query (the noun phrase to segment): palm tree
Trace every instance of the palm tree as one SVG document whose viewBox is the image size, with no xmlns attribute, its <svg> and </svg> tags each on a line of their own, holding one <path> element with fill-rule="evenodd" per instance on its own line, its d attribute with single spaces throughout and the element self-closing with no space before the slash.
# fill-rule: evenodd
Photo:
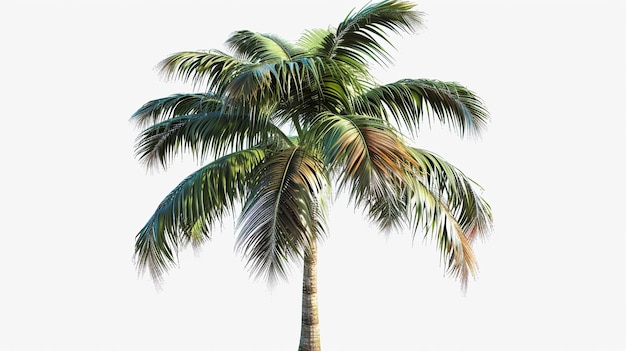
<svg viewBox="0 0 626 351">
<path fill-rule="evenodd" d="M 478 192 L 480 188 L 459 170 L 435 154 L 410 145 L 410 138 L 418 134 L 425 119 L 435 119 L 454 128 L 461 135 L 479 135 L 488 120 L 488 113 L 481 100 L 472 92 L 458 83 L 424 79 L 405 79 L 387 84 L 378 84 L 369 73 L 369 64 L 390 64 L 388 33 L 414 32 L 421 23 L 421 15 L 411 3 L 400 0 L 384 0 L 350 13 L 336 28 L 307 30 L 295 44 L 273 35 L 244 30 L 233 33 L 226 41 L 230 54 L 217 50 L 175 53 L 160 63 L 160 70 L 168 78 L 193 83 L 196 93 L 178 94 L 147 102 L 131 118 L 143 129 L 137 140 L 136 149 L 139 159 L 149 167 L 167 167 L 176 155 L 186 150 L 206 164 L 185 179 L 168 194 L 136 237 L 135 258 L 139 271 L 148 270 L 155 281 L 160 281 L 164 272 L 175 265 L 178 250 L 189 245 L 196 247 L 210 239 L 215 225 L 228 216 L 238 214 L 236 248 L 247 260 L 251 273 L 270 282 L 285 278 L 293 264 L 303 264 L 302 326 L 299 350 L 321 350 L 318 323 L 316 273 L 317 245 L 328 233 L 326 218 L 334 195 L 347 192 L 351 202 L 383 230 L 408 230 L 435 238 L 448 273 L 460 280 L 463 286 L 476 271 L 476 261 L 470 245 L 476 237 L 485 235 L 491 227 L 491 209 Z"/>
</svg>

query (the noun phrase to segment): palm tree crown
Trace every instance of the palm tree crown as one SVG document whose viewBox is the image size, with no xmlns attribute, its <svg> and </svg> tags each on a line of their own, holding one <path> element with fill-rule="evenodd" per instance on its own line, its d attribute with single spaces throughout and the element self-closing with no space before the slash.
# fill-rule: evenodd
<svg viewBox="0 0 626 351">
<path fill-rule="evenodd" d="M 348 192 L 351 201 L 383 230 L 399 229 L 434 236 L 448 272 L 465 283 L 476 270 L 476 261 L 470 245 L 474 238 L 488 232 L 491 225 L 490 208 L 479 194 L 477 185 L 452 165 L 433 153 L 410 145 L 410 138 L 420 132 L 424 119 L 436 119 L 451 126 L 461 135 L 479 135 L 488 121 L 488 113 L 483 103 L 474 93 L 458 83 L 424 79 L 405 79 L 387 84 L 378 84 L 369 73 L 370 65 L 390 63 L 388 33 L 414 32 L 421 24 L 421 15 L 411 3 L 399 0 L 384 0 L 351 13 L 336 28 L 307 30 L 295 44 L 276 36 L 243 30 L 235 32 L 226 40 L 228 51 L 182 52 L 171 55 L 160 63 L 160 70 L 167 78 L 191 82 L 199 92 L 173 95 L 146 103 L 131 118 L 143 129 L 136 142 L 137 155 L 148 167 L 166 167 L 179 152 L 191 152 L 208 163 L 182 181 L 162 202 L 136 237 L 136 261 L 140 269 L 147 269 L 157 281 L 165 271 L 176 264 L 176 252 L 185 245 L 200 245 L 211 237 L 213 227 L 225 217 L 239 213 L 236 247 L 247 259 L 252 273 L 271 281 L 286 276 L 289 264 L 302 262 L 311 249 L 328 231 L 326 224 L 328 206 L 334 193 Z"/>
</svg>

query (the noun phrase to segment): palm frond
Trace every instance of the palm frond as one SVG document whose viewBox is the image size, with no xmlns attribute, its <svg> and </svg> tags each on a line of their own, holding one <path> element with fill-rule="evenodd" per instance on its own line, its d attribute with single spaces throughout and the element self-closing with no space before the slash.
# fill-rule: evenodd
<svg viewBox="0 0 626 351">
<path fill-rule="evenodd" d="M 323 163 L 299 147 L 291 147 L 268 157 L 256 173 L 258 177 L 254 181 L 250 194 L 242 211 L 238 227 L 237 248 L 248 260 L 248 266 L 256 277 L 265 277 L 270 283 L 286 276 L 288 265 L 296 261 L 300 261 L 313 240 L 317 240 L 325 233 L 325 213 L 322 198 L 328 185 Z"/>
<path fill-rule="evenodd" d="M 185 94 L 174 94 L 163 98 L 152 100 L 146 103 L 131 116 L 131 120 L 141 127 L 145 127 L 151 124 L 154 124 L 176 116 L 198 114 L 203 112 L 218 111 L 222 109 L 222 103 L 220 99 L 214 95 L 209 93 L 189 93 Z"/>
<path fill-rule="evenodd" d="M 268 118 L 252 118 L 247 114 L 226 114 L 219 111 L 207 113 L 179 116 L 160 122 L 145 129 L 138 137 L 136 143 L 136 153 L 140 160 L 145 163 L 147 167 L 166 167 L 180 151 L 191 151 L 199 160 L 203 160 L 210 156 L 218 157 L 233 150 L 248 148 L 261 143 L 280 142 L 289 143 L 289 140 L 280 129 L 271 123 Z"/>
<path fill-rule="evenodd" d="M 406 163 L 413 159 L 406 148 L 397 135 L 380 120 L 358 115 L 329 115 L 320 118 L 310 133 L 320 140 L 321 153 L 326 159 L 331 171 L 339 177 L 339 189 L 351 188 L 350 197 L 358 204 L 368 205 L 372 198 L 385 197 L 393 192 L 396 185 L 401 183 L 405 176 Z"/>
<path fill-rule="evenodd" d="M 237 77 L 225 88 L 228 97 L 227 103 L 240 105 L 254 111 L 276 107 L 275 104 L 284 105 L 290 102 L 301 103 L 305 102 L 305 96 L 312 94 L 320 95 L 321 81 L 323 74 L 323 69 L 319 59 L 302 57 L 289 61 L 282 61 L 271 63 L 250 64 L 244 67 Z"/>
<path fill-rule="evenodd" d="M 469 240 L 473 241 L 476 236 L 484 238 L 489 233 L 492 223 L 492 215 L 490 206 L 480 195 L 481 187 L 457 168 L 440 157 L 426 150 L 414 148 L 410 151 L 421 168 L 421 179 L 427 187 L 439 193 L 449 206 L 451 211 Z"/>
<path fill-rule="evenodd" d="M 305 30 L 301 36 L 296 43 L 297 46 L 303 49 L 303 55 L 316 56 L 322 53 L 323 55 L 324 44 L 328 37 L 332 37 L 335 35 L 334 31 L 329 28 L 325 29 L 320 28 Z M 326 54 L 321 56 L 327 56 Z"/>
<path fill-rule="evenodd" d="M 288 115 L 297 115 L 302 126 L 309 127 L 322 111 L 338 114 L 347 115 L 354 113 L 355 98 L 364 90 L 363 85 L 364 77 L 354 71 L 344 63 L 320 57 L 298 59 L 298 62 L 308 62 L 314 74 L 309 74 L 306 79 L 300 80 L 297 87 L 288 89 L 297 92 L 286 97 L 277 109 Z"/>
<path fill-rule="evenodd" d="M 189 51 L 176 53 L 171 55 L 159 63 L 158 67 L 161 73 L 166 79 L 175 80 L 179 80 L 183 82 L 191 82 L 195 88 L 202 86 L 208 91 L 220 96 L 224 93 L 222 89 L 227 86 L 232 79 L 237 76 L 242 67 L 249 63 L 217 50 L 203 52 L 198 51 L 196 52 Z"/>
<path fill-rule="evenodd" d="M 155 281 L 159 281 L 163 273 L 176 264 L 176 256 L 180 247 L 189 244 L 197 246 L 210 238 L 210 228 L 232 210 L 234 205 L 242 196 L 248 187 L 252 173 L 265 157 L 265 151 L 261 149 L 245 149 L 218 159 L 203 167 L 186 178 L 165 197 L 149 220 L 136 236 L 135 259 L 138 268 L 142 273 L 147 269 Z"/>
<path fill-rule="evenodd" d="M 491 209 L 475 188 L 476 184 L 455 167 L 434 154 L 422 149 L 412 149 L 411 153 L 421 168 L 412 180 L 411 187 L 407 188 L 409 217 L 416 234 L 420 229 L 427 235 L 431 235 L 436 239 L 442 258 L 449 272 L 461 280 L 463 287 L 466 286 L 469 275 L 475 275 L 477 268 L 475 258 L 470 243 L 478 236 L 484 237 L 489 233 L 492 223 Z"/>
<path fill-rule="evenodd" d="M 381 232 L 400 231 L 407 227 L 410 218 L 408 210 L 407 185 L 404 179 L 394 179 L 385 184 L 385 192 L 378 192 L 373 194 L 366 209 L 367 213 L 367 218 L 378 227 Z"/>
<path fill-rule="evenodd" d="M 234 52 L 237 57 L 252 63 L 266 63 L 280 61 L 282 60 L 287 61 L 291 60 L 292 56 L 299 52 L 294 45 L 285 40 L 274 35 L 257 33 L 246 30 L 242 30 L 232 33 L 225 44 Z"/>
<path fill-rule="evenodd" d="M 463 137 L 466 133 L 477 137 L 484 130 L 489 119 L 489 115 L 483 102 L 470 90 L 458 83 L 424 79 L 405 79 L 397 82 L 372 88 L 361 96 L 361 100 L 357 105 L 357 110 L 369 115 L 378 116 L 387 120 L 393 119 L 398 124 L 405 127 L 414 133 L 419 129 L 424 117 L 437 118 L 441 123 L 449 125 Z"/>
<path fill-rule="evenodd" d="M 345 20 L 340 23 L 335 34 L 327 36 L 324 45 L 324 50 L 328 56 L 345 62 L 355 67 L 364 67 L 370 61 L 380 64 L 391 63 L 391 58 L 380 41 L 392 46 L 387 35 L 387 30 L 396 33 L 404 32 L 411 33 L 421 24 L 421 13 L 414 10 L 414 3 L 397 0 L 385 0 L 380 2 L 368 5 L 354 13 L 350 13 Z"/>
</svg>

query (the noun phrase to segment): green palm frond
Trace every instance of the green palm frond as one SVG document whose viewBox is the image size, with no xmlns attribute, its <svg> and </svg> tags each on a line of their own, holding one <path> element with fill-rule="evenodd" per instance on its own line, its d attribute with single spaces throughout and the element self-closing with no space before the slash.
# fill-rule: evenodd
<svg viewBox="0 0 626 351">
<path fill-rule="evenodd" d="M 147 167 L 166 167 L 180 151 L 191 151 L 200 161 L 210 156 L 220 156 L 233 150 L 248 148 L 263 143 L 277 142 L 282 143 L 291 143 L 280 129 L 272 124 L 267 118 L 252 118 L 247 114 L 225 114 L 218 111 L 209 113 L 179 116 L 169 119 L 146 128 L 139 136 L 136 143 L 136 153 L 140 160 L 145 163 Z"/>
<path fill-rule="evenodd" d="M 477 268 L 475 258 L 470 245 L 476 236 L 486 236 L 491 228 L 492 218 L 491 209 L 487 203 L 476 190 L 477 185 L 459 170 L 444 160 L 430 152 L 419 149 L 412 149 L 411 153 L 421 168 L 408 189 L 408 203 L 409 217 L 416 234 L 420 229 L 426 234 L 433 236 L 437 242 L 442 258 L 451 274 L 461 279 L 462 285 L 466 286 L 469 275 L 474 275 Z"/>
<path fill-rule="evenodd" d="M 242 30 L 234 33 L 230 36 L 226 42 L 227 46 L 234 52 L 237 57 L 252 63 L 266 63 L 280 61 L 289 61 L 292 57 L 300 52 L 294 45 L 285 40 L 274 35 L 257 33 L 246 30 Z"/>
<path fill-rule="evenodd" d="M 354 112 L 352 108 L 353 104 L 352 102 L 353 98 L 353 93 L 349 90 L 350 86 L 348 85 L 338 77 L 327 75 L 324 80 L 322 92 L 323 96 L 323 101 L 321 105 L 323 106 L 324 110 L 329 111 L 333 113 L 340 114 L 342 113 L 349 114 Z"/>
<path fill-rule="evenodd" d="M 336 114 L 353 114 L 356 96 L 364 90 L 363 85 L 364 77 L 342 62 L 320 57 L 297 59 L 315 66 L 314 71 L 315 75 L 310 74 L 308 79 L 302 81 L 297 88 L 290 88 L 298 94 L 285 97 L 288 98 L 282 102 L 278 109 L 289 115 L 298 115 L 303 126 L 310 126 L 320 112 L 330 112 Z"/>
<path fill-rule="evenodd" d="M 240 200 L 249 185 L 251 174 L 265 158 L 265 151 L 261 149 L 246 149 L 227 155 L 212 162 L 189 176 L 165 197 L 149 220 L 136 236 L 135 255 L 136 264 L 141 272 L 148 270 L 157 282 L 165 271 L 175 265 L 178 249 L 186 244 L 197 246 L 210 238 L 210 228 L 232 210 L 235 203 Z"/>
<path fill-rule="evenodd" d="M 242 68 L 240 73 L 225 88 L 228 98 L 227 103 L 240 104 L 252 110 L 256 110 L 273 106 L 276 102 L 283 103 L 290 100 L 298 102 L 304 101 L 304 93 L 312 91 L 319 95 L 322 74 L 320 62 L 315 58 L 300 58 L 290 61 L 282 61 L 270 63 L 249 64 Z"/>
<path fill-rule="evenodd" d="M 414 10 L 414 3 L 396 0 L 386 0 L 381 2 L 367 5 L 357 12 L 349 14 L 345 20 L 340 23 L 334 35 L 327 36 L 323 46 L 323 51 L 330 57 L 340 60 L 360 69 L 372 61 L 379 64 L 391 63 L 391 58 L 384 47 L 378 40 L 390 45 L 386 30 L 395 33 L 405 32 L 409 33 L 414 31 L 421 23 L 421 13 Z"/>
<path fill-rule="evenodd" d="M 141 127 L 145 127 L 151 124 L 154 124 L 176 116 L 198 114 L 203 112 L 218 111 L 222 108 L 222 101 L 213 94 L 195 93 L 188 93 L 186 94 L 174 94 L 167 97 L 149 101 L 140 108 L 132 115 L 131 120 Z"/>
<path fill-rule="evenodd" d="M 222 89 L 227 86 L 230 81 L 239 74 L 240 70 L 248 63 L 218 50 L 212 50 L 205 52 L 180 52 L 171 55 L 159 63 L 159 69 L 166 79 L 175 80 L 179 80 L 183 82 L 192 82 L 195 88 L 205 85 L 206 90 L 221 96 L 224 93 Z"/>
<path fill-rule="evenodd" d="M 296 43 L 297 46 L 303 49 L 304 55 L 317 56 L 319 55 L 327 57 L 329 55 L 324 55 L 323 48 L 324 50 L 324 44 L 328 37 L 332 37 L 335 35 L 334 31 L 329 28 L 327 29 L 318 28 L 314 29 L 305 30 L 301 36 Z"/>
<path fill-rule="evenodd" d="M 252 273 L 258 277 L 262 276 L 271 282 L 286 276 L 288 265 L 301 260 L 312 240 L 317 240 L 325 233 L 325 213 L 322 199 L 329 182 L 326 176 L 323 163 L 299 147 L 292 147 L 267 157 L 256 173 L 258 177 L 254 181 L 240 218 L 238 227 L 237 248 L 247 259 Z"/>
<path fill-rule="evenodd" d="M 448 124 L 462 136 L 466 134 L 479 135 L 484 130 L 489 119 L 489 115 L 483 102 L 471 91 L 465 87 L 455 82 L 446 82 L 424 79 L 405 79 L 397 82 L 373 88 L 361 96 L 361 100 L 357 105 L 357 110 L 375 116 L 379 116 L 388 120 L 392 119 L 401 126 L 408 128 L 413 133 L 418 130 L 425 114 L 431 119 L 435 117 L 443 124 Z"/>
</svg>

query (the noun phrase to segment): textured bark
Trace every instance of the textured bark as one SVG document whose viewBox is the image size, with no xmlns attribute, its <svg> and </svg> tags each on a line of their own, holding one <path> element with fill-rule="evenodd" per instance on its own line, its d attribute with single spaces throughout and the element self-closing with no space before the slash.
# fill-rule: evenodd
<svg viewBox="0 0 626 351">
<path fill-rule="evenodd" d="M 299 351 L 321 351 L 320 339 L 318 309 L 317 292 L 317 250 L 316 243 L 313 243 L 310 248 L 310 252 L 305 256 L 304 263 L 304 269 L 302 291 L 302 310 L 301 331 Z"/>
</svg>

